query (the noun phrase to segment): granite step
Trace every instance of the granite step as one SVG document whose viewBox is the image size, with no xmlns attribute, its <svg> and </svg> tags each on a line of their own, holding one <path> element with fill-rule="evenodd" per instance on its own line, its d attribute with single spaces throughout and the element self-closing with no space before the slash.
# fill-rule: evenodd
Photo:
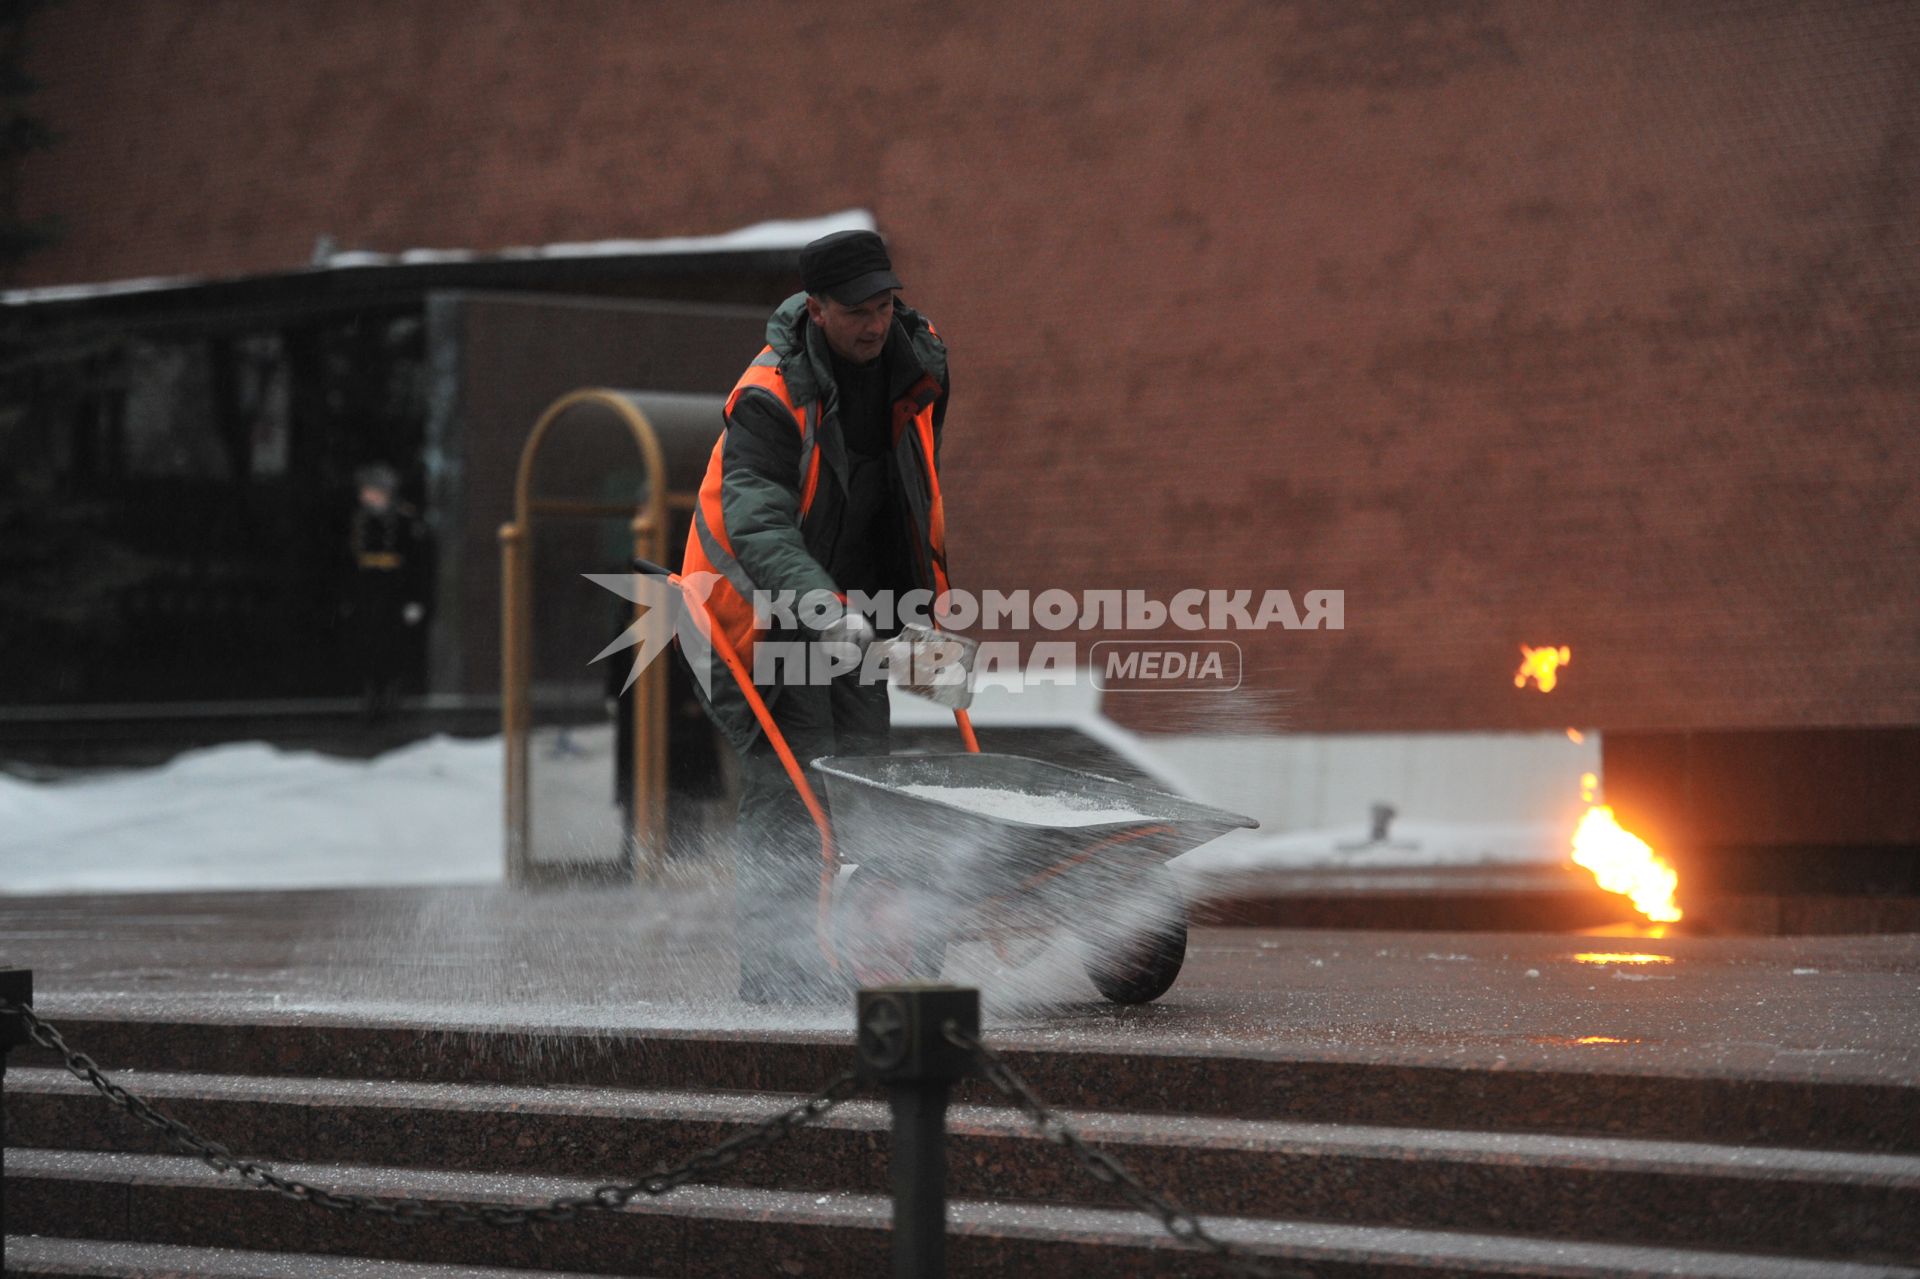
<svg viewBox="0 0 1920 1279">
<path fill-rule="evenodd" d="M 1515 1063 L 1436 1062 L 1278 1052 L 1264 1056 L 1212 1045 L 1144 1041 L 1138 1051 L 1022 1045 L 1017 1039 L 998 1045 L 1006 1061 L 1055 1106 L 1210 1117 L 1622 1137 L 1838 1150 L 1920 1153 L 1920 1086 L 1905 1082 L 1850 1080 Z M 130 1069 L 338 1079 L 671 1089 L 697 1079 L 706 1090 L 805 1094 L 851 1063 L 851 1036 L 811 1033 L 466 1028 L 251 1020 L 116 1018 L 50 1013 L 71 1043 L 110 1071 Z M 997 1102 L 984 1080 L 961 1085 L 958 1101 Z M 52 1065 L 53 1054 L 31 1047 L 13 1055 L 19 1065 Z"/>
<path fill-rule="evenodd" d="M 1920 1157 L 1697 1143 L 1067 1110 L 1067 1120 L 1176 1200 L 1203 1214 L 1333 1220 L 1398 1227 L 1523 1232 L 1628 1243 L 1759 1248 L 1809 1255 L 1920 1256 Z M 443 1170 L 624 1179 L 716 1144 L 794 1102 L 784 1094 L 602 1089 L 129 1073 L 120 1080 L 167 1112 L 241 1153 L 272 1161 L 405 1167 L 422 1162 Z M 961 1104 L 949 1113 L 949 1184 L 955 1196 L 1075 1204 L 1104 1203 L 1104 1190 L 1035 1136 L 1024 1116 L 1007 1107 Z M 723 1175 L 729 1185 L 885 1194 L 888 1187 L 889 1116 L 882 1101 L 855 1099 L 771 1151 L 742 1161 Z M 170 1154 L 161 1134 L 134 1122 L 64 1070 L 20 1067 L 9 1074 L 6 1105 L 8 1139 L 19 1147 Z"/>
<path fill-rule="evenodd" d="M 879 1274 L 888 1272 L 890 1202 L 880 1195 L 690 1185 L 664 1199 L 534 1232 L 454 1224 L 407 1224 L 328 1213 L 255 1190 L 185 1157 L 18 1149 L 9 1154 L 7 1201 L 10 1235 L 190 1245 L 204 1249 L 257 1247 L 280 1252 L 466 1267 L 502 1267 L 701 1278 L 750 1274 Z M 1534 1275 L 1576 1279 L 1675 1279 L 1920 1279 L 1914 1266 L 1573 1242 L 1534 1235 L 1516 1236 L 1229 1217 L 1207 1222 L 1214 1235 L 1276 1262 L 1292 1263 L 1323 1279 L 1394 1279 Z M 956 1275 L 1095 1274 L 1116 1276 L 1212 1273 L 1215 1268 L 1167 1236 L 1156 1221 L 1136 1212 L 1115 1209 L 958 1201 L 950 1203 L 949 1272 Z M 594 1183 L 508 1175 L 289 1164 L 285 1174 L 388 1201 L 421 1197 L 533 1204 L 556 1194 L 587 1193 Z"/>
<path fill-rule="evenodd" d="M 6 1275 L 56 1277 L 60 1279 L 179 1279 L 182 1275 L 203 1279 L 594 1279 L 582 1273 L 378 1261 L 349 1257 L 322 1257 L 308 1254 L 55 1238 L 43 1236 L 9 1236 L 5 1241 Z"/>
</svg>

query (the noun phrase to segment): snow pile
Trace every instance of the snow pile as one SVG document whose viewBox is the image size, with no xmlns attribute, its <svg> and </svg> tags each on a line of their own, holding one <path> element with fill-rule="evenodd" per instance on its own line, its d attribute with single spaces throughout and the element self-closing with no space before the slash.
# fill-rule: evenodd
<svg viewBox="0 0 1920 1279">
<path fill-rule="evenodd" d="M 50 783 L 34 783 L 0 774 L 0 893 L 31 893 L 317 887 L 360 885 L 472 883 L 500 880 L 503 866 L 502 753 L 499 739 L 472 741 L 435 737 L 370 761 L 354 761 L 245 742 L 189 752 L 161 767 Z"/>
</svg>

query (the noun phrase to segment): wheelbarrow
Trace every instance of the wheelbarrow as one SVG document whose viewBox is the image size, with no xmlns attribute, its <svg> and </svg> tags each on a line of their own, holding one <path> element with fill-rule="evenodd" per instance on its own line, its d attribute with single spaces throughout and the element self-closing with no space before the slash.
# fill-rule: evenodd
<svg viewBox="0 0 1920 1279">
<path fill-rule="evenodd" d="M 896 665 L 896 682 L 953 710 L 965 754 L 825 757 L 811 763 L 826 782 L 839 821 L 837 831 L 736 652 L 695 593 L 666 568 L 636 559 L 635 570 L 665 578 L 682 594 L 690 616 L 722 659 L 761 725 L 820 834 L 821 865 L 815 922 L 816 942 L 831 969 L 861 986 L 937 976 L 951 942 L 983 936 L 1002 957 L 1070 930 L 1082 940 L 1087 973 L 1104 997 L 1119 1003 L 1147 1003 L 1169 989 L 1184 963 L 1187 911 L 1165 861 L 1236 828 L 1257 827 L 1253 819 L 1127 782 L 1024 757 L 981 752 L 969 718 L 971 662 L 960 662 L 967 680 L 924 679 L 909 662 Z"/>
<path fill-rule="evenodd" d="M 1186 905 L 1165 861 L 1236 828 L 1256 827 L 1253 819 L 1150 788 L 1035 759 L 1005 753 L 824 757 L 811 766 L 827 780 L 842 870 L 833 910 L 835 955 L 861 985 L 936 977 L 951 942 L 985 939 L 1005 961 L 1070 934 L 1078 938 L 1087 974 L 1103 996 L 1122 1005 L 1149 1002 L 1170 988 L 1183 966 L 1186 946 Z"/>
</svg>

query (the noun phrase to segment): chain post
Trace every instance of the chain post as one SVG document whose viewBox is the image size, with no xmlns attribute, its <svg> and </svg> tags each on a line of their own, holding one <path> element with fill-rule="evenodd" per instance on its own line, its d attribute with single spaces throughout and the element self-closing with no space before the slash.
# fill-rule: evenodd
<svg viewBox="0 0 1920 1279">
<path fill-rule="evenodd" d="M 5 1079 L 8 1061 L 12 1049 L 27 1044 L 31 1039 L 24 1011 L 33 1003 L 33 971 L 27 968 L 0 967 L 0 1150 L 5 1146 Z M 5 1273 L 5 1189 L 4 1160 L 0 1158 L 0 1273 Z"/>
<path fill-rule="evenodd" d="M 892 1116 L 893 1259 L 895 1279 L 941 1279 L 945 1274 L 946 1196 L 945 1118 L 950 1086 L 974 1071 L 974 1053 L 954 1043 L 954 1029 L 970 1038 L 979 1034 L 979 990 L 936 983 L 910 983 L 858 991 L 856 1010 L 858 1068 L 863 1077 L 886 1085 Z"/>
</svg>

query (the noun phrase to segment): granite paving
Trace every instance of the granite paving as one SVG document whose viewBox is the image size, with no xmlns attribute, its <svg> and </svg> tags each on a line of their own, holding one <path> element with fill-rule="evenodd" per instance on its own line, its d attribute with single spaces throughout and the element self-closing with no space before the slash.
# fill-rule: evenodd
<svg viewBox="0 0 1920 1279">
<path fill-rule="evenodd" d="M 1073 1122 L 1246 1247 L 1324 1275 L 1907 1275 L 1920 1234 L 1920 936 L 1736 938 L 1621 928 L 1591 932 L 1339 932 L 1195 927 L 1181 980 L 1156 1004 L 1122 1009 L 1097 997 L 1072 940 L 1005 937 L 957 945 L 945 976 L 982 987 L 985 1039 Z M 37 1009 L 137 1092 L 283 1169 L 384 1198 L 446 1194 L 534 1204 L 586 1177 L 628 1174 L 632 1155 L 702 1148 L 787 1105 L 850 1061 L 852 998 L 804 1010 L 749 1007 L 736 1000 L 728 892 L 711 884 L 528 892 L 484 888 L 0 898 L 0 962 L 34 969 Z M 690 1274 L 879 1272 L 885 1264 L 886 1113 L 869 1090 L 771 1156 L 622 1215 L 539 1239 L 437 1224 L 373 1234 L 328 1214 L 297 1213 L 173 1153 L 99 1103 L 42 1049 L 16 1052 L 7 1095 L 9 1231 L 84 1241 L 41 1249 L 34 1273 L 219 1273 L 221 1249 L 262 1249 L 233 1273 L 274 1272 L 269 1255 L 374 1264 Z M 949 1149 L 955 1273 L 1191 1274 L 1193 1257 L 1086 1180 L 978 1078 L 958 1088 Z"/>
<path fill-rule="evenodd" d="M 1920 935 L 1746 938 L 1558 933 L 1345 932 L 1194 928 L 1181 978 L 1157 1003 L 1125 1009 L 1100 1000 L 1068 941 L 1042 948 L 1028 963 L 978 942 L 955 947 L 945 978 L 981 986 L 990 1041 L 1009 1047 L 1071 1051 L 1507 1069 L 1522 1068 L 1907 1086 L 1920 1082 Z M 735 1000 L 729 898 L 720 888 L 636 888 L 526 893 L 480 888 L 0 898 L 0 963 L 34 968 L 38 1006 L 47 1015 L 299 1025 L 536 1028 L 842 1040 L 851 1025 L 851 1003 L 808 1009 L 753 1008 Z"/>
</svg>

